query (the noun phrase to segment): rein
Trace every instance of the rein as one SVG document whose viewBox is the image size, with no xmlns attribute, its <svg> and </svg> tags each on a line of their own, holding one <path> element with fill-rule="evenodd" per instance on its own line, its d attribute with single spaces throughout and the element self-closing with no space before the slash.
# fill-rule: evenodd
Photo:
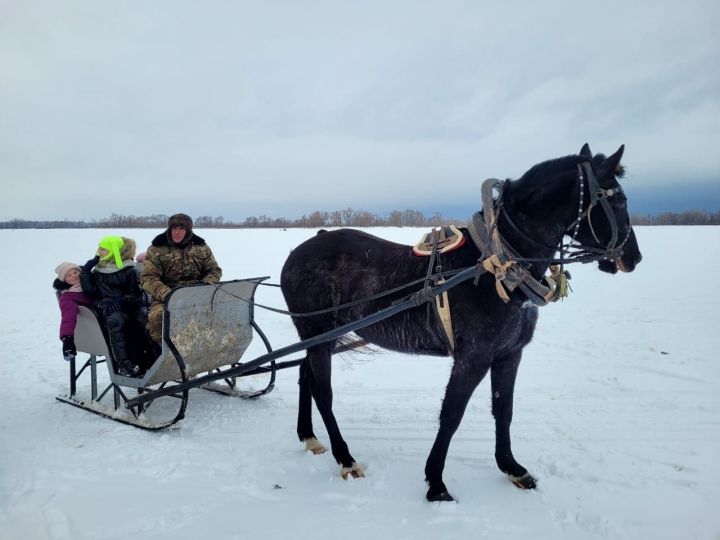
<svg viewBox="0 0 720 540">
<path fill-rule="evenodd" d="M 404 290 L 418 284 L 423 283 L 423 288 L 410 295 L 416 299 L 416 304 L 419 305 L 434 298 L 434 293 L 428 284 L 428 280 L 431 279 L 439 284 L 444 283 L 444 278 L 451 277 L 470 269 L 475 268 L 475 266 L 471 266 L 452 270 L 434 272 L 423 277 L 388 290 L 380 292 L 374 295 L 343 304 L 319 310 L 307 312 L 293 312 L 261 304 L 249 299 L 238 296 L 223 289 L 222 285 L 214 284 L 209 284 L 222 291 L 230 296 L 259 308 L 269 311 L 293 317 L 311 317 L 336 312 L 344 309 L 348 309 Z M 259 286 L 279 287 L 279 284 L 265 283 L 258 283 Z"/>
</svg>

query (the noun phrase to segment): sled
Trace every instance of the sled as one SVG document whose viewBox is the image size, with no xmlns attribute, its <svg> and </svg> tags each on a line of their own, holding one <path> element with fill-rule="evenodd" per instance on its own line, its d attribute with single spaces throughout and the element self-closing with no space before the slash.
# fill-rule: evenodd
<svg viewBox="0 0 720 540">
<path fill-rule="evenodd" d="M 141 377 L 125 377 L 116 372 L 106 333 L 100 317 L 93 309 L 80 306 L 75 334 L 77 352 L 87 354 L 88 358 L 79 367 L 77 358 L 70 359 L 70 393 L 57 396 L 58 400 L 119 422 L 150 430 L 159 430 L 172 426 L 184 417 L 190 389 L 196 387 L 235 397 L 254 398 L 273 391 L 276 373 L 275 362 L 239 374 L 227 371 L 242 365 L 240 360 L 257 332 L 268 352 L 272 351 L 269 341 L 254 320 L 253 300 L 256 288 L 267 276 L 222 282 L 210 285 L 200 284 L 174 289 L 167 299 L 163 322 L 161 352 Z M 150 398 L 139 404 L 128 406 L 131 391 Z M 192 383 L 200 374 L 214 375 L 213 381 Z M 107 379 L 97 370 L 103 363 L 106 369 Z M 152 398 L 161 389 L 163 393 Z"/>
</svg>

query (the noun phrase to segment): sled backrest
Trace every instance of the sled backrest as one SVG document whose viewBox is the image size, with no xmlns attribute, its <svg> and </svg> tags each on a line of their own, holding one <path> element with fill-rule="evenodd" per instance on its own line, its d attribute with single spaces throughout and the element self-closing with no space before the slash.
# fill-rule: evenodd
<svg viewBox="0 0 720 540">
<path fill-rule="evenodd" d="M 77 351 L 100 356 L 108 357 L 109 353 L 108 345 L 100 323 L 99 316 L 94 309 L 83 305 L 78 305 L 77 323 L 74 332 L 74 339 Z M 60 302 L 61 291 L 55 290 L 56 301 Z"/>
<path fill-rule="evenodd" d="M 193 285 L 174 290 L 166 301 L 166 311 L 163 323 L 163 334 L 162 353 L 145 375 L 139 385 L 145 386 L 182 378 L 176 356 L 184 363 L 188 378 L 220 367 L 237 363 L 251 342 L 253 333 L 253 312 L 252 303 L 257 285 L 266 278 L 252 278 L 250 279 L 229 281 L 211 285 Z"/>
<path fill-rule="evenodd" d="M 99 356 L 109 357 L 109 348 L 98 318 L 93 309 L 79 305 L 77 323 L 74 334 L 74 340 L 78 351 Z"/>
</svg>

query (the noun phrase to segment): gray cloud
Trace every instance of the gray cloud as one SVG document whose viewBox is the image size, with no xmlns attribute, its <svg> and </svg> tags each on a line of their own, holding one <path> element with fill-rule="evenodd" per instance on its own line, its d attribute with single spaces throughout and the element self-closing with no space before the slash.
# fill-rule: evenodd
<svg viewBox="0 0 720 540">
<path fill-rule="evenodd" d="M 538 161 L 576 152 L 587 140 L 595 151 L 611 152 L 624 142 L 631 181 L 638 186 L 667 185 L 681 178 L 719 185 L 718 135 L 720 74 L 713 67 L 720 51 L 715 29 L 720 21 L 720 6 L 715 2 L 607 2 L 592 9 L 577 2 L 362 2 L 122 2 L 27 2 L 5 3 L 0 24 L 0 169 L 5 195 L 0 202 L 0 218 L 98 218 L 114 212 L 140 214 L 186 211 L 238 219 L 250 214 L 297 215 L 316 209 L 428 207 L 437 185 L 453 185 L 459 199 L 475 197 L 480 180 L 490 176 L 516 177 Z"/>
</svg>

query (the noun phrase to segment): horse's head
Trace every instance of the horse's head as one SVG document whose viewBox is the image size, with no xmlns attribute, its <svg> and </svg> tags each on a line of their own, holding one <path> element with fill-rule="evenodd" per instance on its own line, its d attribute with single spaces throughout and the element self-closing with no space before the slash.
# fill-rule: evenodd
<svg viewBox="0 0 720 540">
<path fill-rule="evenodd" d="M 624 150 L 624 144 L 609 157 L 599 154 L 593 156 L 588 145 L 584 144 L 580 152 L 577 165 L 578 173 L 584 184 L 581 204 L 582 210 L 578 215 L 579 220 L 576 232 L 576 238 L 584 247 L 605 252 L 606 258 L 599 260 L 599 270 L 615 274 L 618 270 L 631 273 L 642 258 L 634 231 L 631 226 L 628 212 L 626 195 L 618 181 L 624 175 L 624 168 L 620 163 Z"/>
</svg>

